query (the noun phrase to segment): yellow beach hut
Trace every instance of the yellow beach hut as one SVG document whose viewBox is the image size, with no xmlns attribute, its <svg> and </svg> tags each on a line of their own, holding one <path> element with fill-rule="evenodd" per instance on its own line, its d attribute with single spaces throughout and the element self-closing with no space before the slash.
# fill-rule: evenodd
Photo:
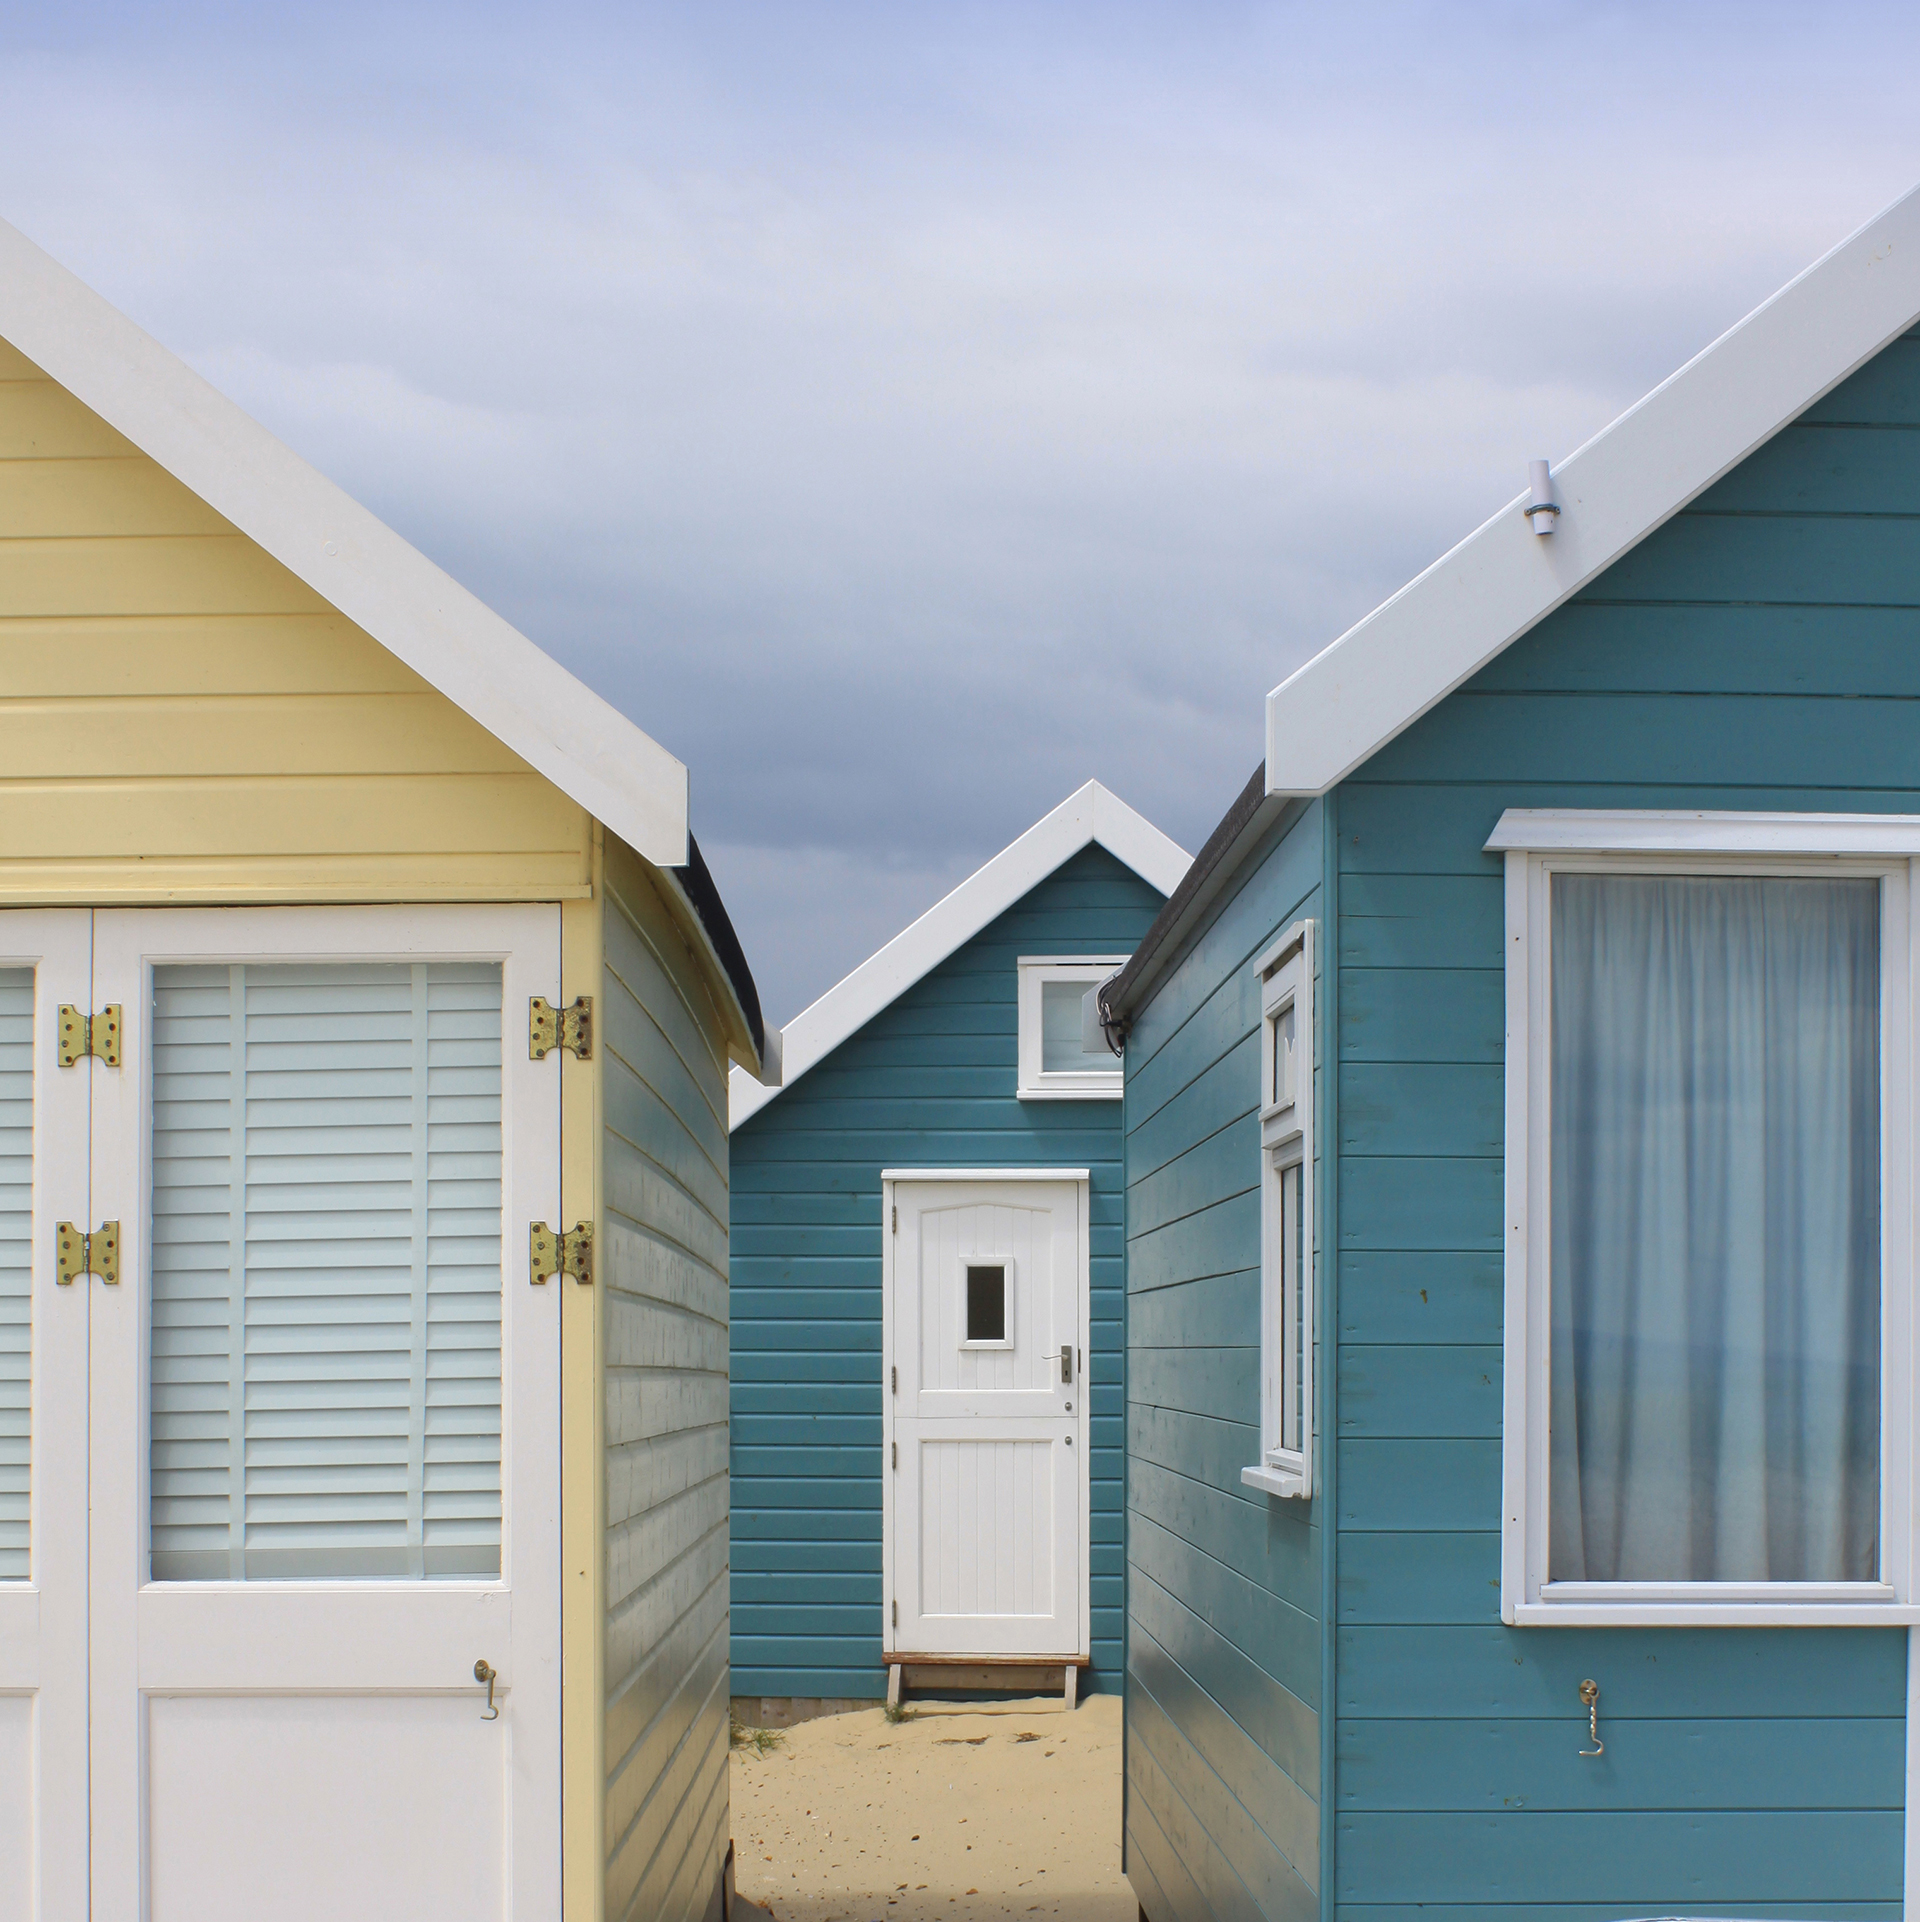
<svg viewBox="0 0 1920 1922">
<path fill-rule="evenodd" d="M 777 1073 L 749 971 L 690 832 L 684 767 L 13 229 L 0 225 L 0 1914 L 48 1921 L 405 1915 L 413 1922 L 717 1915 L 727 1860 L 727 1073 Z"/>
</svg>

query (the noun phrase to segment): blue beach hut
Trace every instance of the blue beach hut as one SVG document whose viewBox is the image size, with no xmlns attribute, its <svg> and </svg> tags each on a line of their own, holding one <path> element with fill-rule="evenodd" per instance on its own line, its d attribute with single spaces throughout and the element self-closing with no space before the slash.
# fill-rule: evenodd
<svg viewBox="0 0 1920 1922">
<path fill-rule="evenodd" d="M 737 1075 L 731 1084 L 732 1684 L 736 1716 L 756 1724 L 872 1701 L 904 1681 L 987 1688 L 1011 1679 L 1118 1686 L 1121 1669 L 1120 1062 L 1082 1023 L 1087 992 L 1122 966 L 1185 870 L 1189 856 L 1097 782 L 1087 783 L 797 1018 L 784 1032 L 784 1086 Z"/>
<path fill-rule="evenodd" d="M 1868 1917 L 1916 1914 L 1909 1625 L 1920 1619 L 1914 1519 L 1915 874 L 1920 838 L 1920 197 L 1909 197 L 1819 262 L 1270 695 L 1266 757 L 1102 1003 L 1125 1037 L 1127 1476 L 1126 1869 L 1150 1922 L 1219 1918 Z"/>
</svg>

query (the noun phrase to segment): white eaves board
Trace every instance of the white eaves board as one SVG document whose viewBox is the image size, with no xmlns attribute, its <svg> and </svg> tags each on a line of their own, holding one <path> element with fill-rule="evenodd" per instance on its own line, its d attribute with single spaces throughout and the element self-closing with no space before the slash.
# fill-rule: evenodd
<svg viewBox="0 0 1920 1922">
<path fill-rule="evenodd" d="M 647 859 L 663 868 L 685 864 L 688 828 L 688 780 L 684 765 L 101 297 L 4 221 L 0 221 L 0 336 Z"/>
<path fill-rule="evenodd" d="M 1562 509 L 1551 535 L 1535 535 L 1524 515 L 1525 493 L 1294 673 L 1267 697 L 1267 792 L 1310 797 L 1334 787 L 1464 681 L 1920 319 L 1920 191 L 1917 187 L 1816 263 L 1552 470 L 1554 498 Z"/>
<path fill-rule="evenodd" d="M 1192 857 L 1097 781 L 1090 780 L 782 1029 L 782 1086 L 793 1082 L 1084 847 L 1096 842 L 1166 896 L 1173 894 Z M 765 1086 L 736 1066 L 730 1075 L 729 1128 L 736 1129 L 780 1093 L 780 1086 Z"/>
</svg>

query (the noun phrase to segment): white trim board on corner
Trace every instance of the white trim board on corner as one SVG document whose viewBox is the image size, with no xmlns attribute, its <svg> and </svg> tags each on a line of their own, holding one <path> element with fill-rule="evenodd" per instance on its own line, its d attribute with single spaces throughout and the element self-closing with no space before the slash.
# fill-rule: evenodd
<svg viewBox="0 0 1920 1922">
<path fill-rule="evenodd" d="M 1192 861 L 1186 852 L 1096 780 L 1087 782 L 782 1029 L 782 1085 L 789 1086 L 1085 846 L 1098 843 L 1166 897 L 1173 893 Z M 739 1126 L 780 1094 L 736 1067 L 729 1079 L 730 1130 Z"/>
</svg>

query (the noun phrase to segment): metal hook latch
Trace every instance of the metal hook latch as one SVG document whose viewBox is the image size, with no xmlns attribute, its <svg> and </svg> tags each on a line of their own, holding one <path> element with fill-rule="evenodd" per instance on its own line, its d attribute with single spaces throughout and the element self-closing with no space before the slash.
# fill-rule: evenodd
<svg viewBox="0 0 1920 1922">
<path fill-rule="evenodd" d="M 1590 1737 L 1594 1744 L 1594 1748 L 1578 1751 L 1584 1757 L 1597 1757 L 1604 1754 L 1604 1744 L 1598 1736 L 1597 1725 L 1597 1705 L 1600 1691 L 1596 1681 L 1587 1678 L 1579 1684 L 1578 1692 L 1580 1700 L 1588 1708 Z"/>
<path fill-rule="evenodd" d="M 481 1719 L 499 1719 L 500 1711 L 494 1704 L 494 1686 L 497 1679 L 497 1671 L 482 1657 L 475 1662 L 473 1672 L 476 1682 L 485 1682 L 487 1689 L 487 1706 Z"/>
</svg>

